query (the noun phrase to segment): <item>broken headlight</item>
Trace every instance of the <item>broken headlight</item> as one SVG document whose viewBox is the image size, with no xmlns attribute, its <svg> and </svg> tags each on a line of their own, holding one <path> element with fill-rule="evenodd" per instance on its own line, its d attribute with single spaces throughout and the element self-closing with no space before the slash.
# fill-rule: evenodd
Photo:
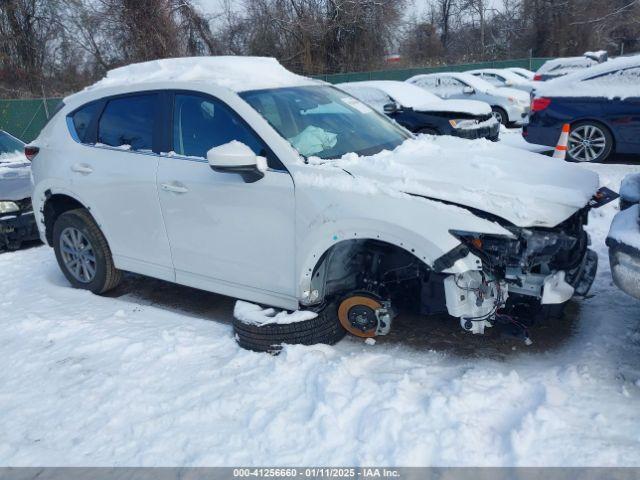
<svg viewBox="0 0 640 480">
<path fill-rule="evenodd" d="M 481 259 L 483 263 L 490 267 L 503 267 L 511 263 L 515 259 L 519 259 L 521 248 L 521 240 L 513 236 L 485 234 L 483 233 L 451 230 L 450 233 L 463 243 L 470 251 Z"/>
</svg>

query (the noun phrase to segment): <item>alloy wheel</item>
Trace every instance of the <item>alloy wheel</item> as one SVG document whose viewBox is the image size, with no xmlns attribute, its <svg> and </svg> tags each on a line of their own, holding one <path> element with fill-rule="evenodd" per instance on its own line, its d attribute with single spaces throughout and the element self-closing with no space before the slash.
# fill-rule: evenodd
<svg viewBox="0 0 640 480">
<path fill-rule="evenodd" d="M 603 130 L 595 125 L 586 124 L 579 126 L 570 133 L 568 145 L 568 150 L 571 157 L 577 161 L 584 162 L 591 162 L 600 158 L 607 148 L 607 139 Z"/>
<path fill-rule="evenodd" d="M 77 281 L 84 283 L 89 283 L 95 278 L 96 272 L 96 259 L 93 247 L 88 239 L 79 229 L 72 227 L 67 227 L 61 232 L 60 241 L 60 249 L 63 261 L 66 268 Z"/>
</svg>

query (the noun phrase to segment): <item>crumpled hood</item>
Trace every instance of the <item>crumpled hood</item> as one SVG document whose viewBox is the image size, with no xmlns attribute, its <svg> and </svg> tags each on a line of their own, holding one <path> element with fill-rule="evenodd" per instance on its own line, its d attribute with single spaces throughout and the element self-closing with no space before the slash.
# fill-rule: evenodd
<svg viewBox="0 0 640 480">
<path fill-rule="evenodd" d="M 453 203 L 490 213 L 521 227 L 554 227 L 585 206 L 599 187 L 599 176 L 594 172 L 563 161 L 482 140 L 471 141 L 449 137 L 424 137 L 408 140 L 392 152 L 385 151 L 371 157 L 360 157 L 350 154 L 337 161 L 337 165 L 356 177 L 367 178 L 398 191 Z"/>
<path fill-rule="evenodd" d="M 23 155 L 8 157 L 4 155 L 0 157 L 0 201 L 5 200 L 21 200 L 31 196 L 32 188 L 30 178 L 30 164 Z"/>
</svg>

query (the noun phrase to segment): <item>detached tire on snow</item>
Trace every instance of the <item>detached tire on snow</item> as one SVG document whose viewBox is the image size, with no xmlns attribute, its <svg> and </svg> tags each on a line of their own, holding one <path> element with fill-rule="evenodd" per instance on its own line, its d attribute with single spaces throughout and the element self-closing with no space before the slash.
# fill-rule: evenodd
<svg viewBox="0 0 640 480">
<path fill-rule="evenodd" d="M 234 334 L 237 342 L 242 348 L 258 352 L 279 353 L 283 344 L 296 344 L 307 345 L 322 344 L 333 345 L 345 336 L 346 332 L 338 320 L 336 314 L 337 308 L 336 304 L 331 304 L 318 313 L 316 318 L 288 324 L 274 324 L 256 325 L 246 323 L 234 317 L 233 322 Z"/>
</svg>

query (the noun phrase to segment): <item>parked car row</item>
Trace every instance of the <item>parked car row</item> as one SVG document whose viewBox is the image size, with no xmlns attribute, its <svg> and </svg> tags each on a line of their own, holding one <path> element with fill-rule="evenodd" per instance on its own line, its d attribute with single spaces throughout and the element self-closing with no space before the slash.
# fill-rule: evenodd
<svg viewBox="0 0 640 480">
<path fill-rule="evenodd" d="M 31 198 L 30 164 L 24 154 L 24 143 L 6 132 L 0 130 L 0 251 L 18 249 L 25 242 L 39 239 L 32 209 Z"/>
</svg>

